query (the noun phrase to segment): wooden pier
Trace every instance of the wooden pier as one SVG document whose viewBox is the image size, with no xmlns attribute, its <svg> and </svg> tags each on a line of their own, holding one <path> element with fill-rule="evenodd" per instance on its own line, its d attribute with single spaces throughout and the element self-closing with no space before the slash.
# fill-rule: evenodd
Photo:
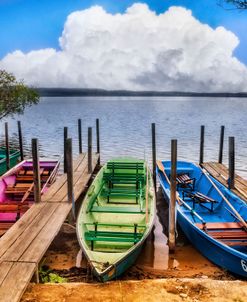
<svg viewBox="0 0 247 302">
<path fill-rule="evenodd" d="M 200 165 L 208 171 L 209 175 L 210 174 L 226 187 L 228 187 L 228 183 L 229 173 L 228 169 L 224 164 L 216 162 L 207 162 Z M 235 183 L 234 188 L 230 190 L 233 192 L 242 199 L 247 202 L 247 180 L 244 179 L 238 175 L 235 174 Z"/>
<path fill-rule="evenodd" d="M 61 227 L 72 207 L 72 203 L 68 202 L 67 175 L 63 174 L 50 188 L 47 194 L 43 195 L 40 203 L 35 203 L 8 231 L 4 236 L 0 238 L 0 302 L 11 302 L 20 301 L 21 297 L 29 283 L 35 272 L 38 281 L 38 266 L 41 260 L 54 238 L 58 233 Z M 76 201 L 81 194 L 85 191 L 87 184 L 90 179 L 99 159 L 99 153 L 92 155 L 92 170 L 88 172 L 88 155 L 84 153 L 79 155 L 77 159 L 73 162 L 73 180 L 74 200 Z"/>
</svg>

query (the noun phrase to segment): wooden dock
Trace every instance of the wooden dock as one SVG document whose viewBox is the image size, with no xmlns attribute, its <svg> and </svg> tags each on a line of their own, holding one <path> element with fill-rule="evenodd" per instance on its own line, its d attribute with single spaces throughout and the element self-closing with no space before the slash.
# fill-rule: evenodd
<svg viewBox="0 0 247 302">
<path fill-rule="evenodd" d="M 207 162 L 202 164 L 203 168 L 205 168 L 208 172 L 210 174 L 226 187 L 228 187 L 228 179 L 229 175 L 228 168 L 223 164 L 222 164 L 215 162 Z M 235 188 L 231 190 L 238 196 L 242 199 L 247 202 L 247 180 L 244 179 L 238 175 L 235 174 Z"/>
<path fill-rule="evenodd" d="M 67 193 L 67 177 L 64 173 L 50 188 L 48 192 L 42 198 L 42 202 L 33 205 L 7 232 L 4 236 L 0 238 L 0 302 L 11 302 L 20 301 L 21 297 L 36 271 L 38 279 L 38 266 L 41 260 L 54 238 L 58 233 L 61 227 L 72 207 L 72 204 L 68 202 Z M 73 187 L 75 201 L 85 191 L 86 186 L 92 175 L 91 173 L 88 173 L 88 161 L 87 154 L 81 154 L 73 163 L 73 175 L 74 180 Z M 95 168 L 100 154 L 93 154 L 92 159 L 92 172 Z"/>
</svg>

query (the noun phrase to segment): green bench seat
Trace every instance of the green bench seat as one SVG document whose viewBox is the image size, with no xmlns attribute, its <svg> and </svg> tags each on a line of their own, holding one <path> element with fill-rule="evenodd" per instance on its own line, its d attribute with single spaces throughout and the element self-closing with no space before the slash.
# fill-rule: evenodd
<svg viewBox="0 0 247 302">
<path fill-rule="evenodd" d="M 114 206 L 116 207 L 104 206 L 94 206 L 91 208 L 91 212 L 108 213 L 121 213 L 126 214 L 143 214 L 143 211 L 139 208 L 141 207 L 130 207 L 128 206 L 124 207 Z"/>
<path fill-rule="evenodd" d="M 107 201 L 108 203 L 110 202 L 110 198 L 129 198 L 133 198 L 133 196 L 136 200 L 136 203 L 138 203 L 138 198 L 141 197 L 142 193 L 142 190 L 136 189 L 132 189 L 126 188 L 128 189 L 120 188 L 111 188 L 111 189 L 103 191 L 102 191 L 100 195 L 103 197 L 107 197 Z"/>
<path fill-rule="evenodd" d="M 85 239 L 85 240 L 90 241 L 91 241 L 91 250 L 95 249 L 94 248 L 94 241 L 109 242 L 129 243 L 133 243 L 135 244 L 140 241 L 143 235 L 143 233 L 119 232 L 96 231 L 88 231 L 84 233 Z"/>
<path fill-rule="evenodd" d="M 130 170 L 144 170 L 144 163 L 142 162 L 108 162 L 107 164 L 107 168 L 113 170 L 117 169 Z"/>
</svg>

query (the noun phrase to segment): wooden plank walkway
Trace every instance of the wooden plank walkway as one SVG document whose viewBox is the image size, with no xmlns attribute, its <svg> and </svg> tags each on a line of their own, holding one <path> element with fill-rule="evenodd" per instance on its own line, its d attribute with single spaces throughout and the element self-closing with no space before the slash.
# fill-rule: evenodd
<svg viewBox="0 0 247 302">
<path fill-rule="evenodd" d="M 11 302 L 20 301 L 22 295 L 35 272 L 43 256 L 53 240 L 58 233 L 62 225 L 73 206 L 67 201 L 67 177 L 63 174 L 50 188 L 48 192 L 42 198 L 42 202 L 38 204 L 34 204 L 6 233 L 0 240 L 0 302 Z M 82 154 L 73 162 L 74 178 L 74 191 L 75 201 L 85 190 L 86 186 L 92 175 L 87 173 L 87 154 Z M 93 171 L 97 164 L 98 154 L 93 154 Z"/>
<path fill-rule="evenodd" d="M 228 187 L 228 168 L 223 164 L 222 164 L 215 162 L 207 162 L 202 164 L 203 167 L 215 178 L 221 183 L 225 186 Z M 232 191 L 238 196 L 242 199 L 247 202 L 247 180 L 244 179 L 238 175 L 235 174 L 235 187 Z"/>
</svg>

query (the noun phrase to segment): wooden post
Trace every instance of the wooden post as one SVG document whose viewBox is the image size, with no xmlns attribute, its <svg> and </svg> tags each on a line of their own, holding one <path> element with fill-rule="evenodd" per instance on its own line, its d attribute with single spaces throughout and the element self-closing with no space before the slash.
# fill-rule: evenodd
<svg viewBox="0 0 247 302">
<path fill-rule="evenodd" d="M 235 171 L 235 141 L 234 137 L 229 137 L 229 174 L 228 185 L 229 189 L 234 189 L 234 185 Z"/>
<path fill-rule="evenodd" d="M 204 141 L 205 127 L 203 124 L 201 127 L 200 142 L 200 153 L 199 164 L 201 165 L 203 163 L 204 159 Z"/>
<path fill-rule="evenodd" d="M 175 249 L 175 231 L 176 211 L 176 177 L 177 171 L 176 173 L 177 167 L 177 140 L 172 140 L 171 143 L 171 166 L 170 187 L 170 195 L 169 216 L 169 251 L 170 253 L 174 253 Z"/>
<path fill-rule="evenodd" d="M 78 134 L 79 148 L 79 154 L 83 153 L 82 152 L 82 132 L 81 119 L 78 119 Z"/>
<path fill-rule="evenodd" d="M 88 173 L 91 174 L 92 172 L 92 127 L 88 127 Z"/>
<path fill-rule="evenodd" d="M 75 220 L 75 203 L 73 189 L 73 161 L 72 144 L 72 140 L 71 138 L 67 138 L 66 141 L 66 159 L 67 177 L 67 184 L 68 198 L 68 202 L 72 204 L 72 211 L 73 217 Z"/>
<path fill-rule="evenodd" d="M 24 157 L 23 146 L 23 142 L 22 133 L 21 122 L 19 121 L 17 122 L 18 128 L 18 133 L 19 141 L 19 145 L 20 153 L 21 161 L 23 161 Z"/>
<path fill-rule="evenodd" d="M 66 141 L 68 137 L 68 127 L 64 127 L 64 173 L 67 173 L 67 169 L 66 164 L 67 164 L 66 159 Z"/>
<path fill-rule="evenodd" d="M 224 133 L 225 127 L 223 126 L 221 126 L 220 137 L 219 153 L 219 155 L 218 162 L 221 163 L 222 163 L 223 159 L 223 153 L 224 137 Z"/>
<path fill-rule="evenodd" d="M 100 135 L 99 124 L 99 120 L 97 117 L 96 122 L 96 136 L 97 148 L 97 152 L 99 155 L 98 161 L 98 165 L 100 165 Z"/>
<path fill-rule="evenodd" d="M 152 123 L 151 127 L 152 131 L 152 153 L 153 169 L 153 177 L 155 192 L 156 194 L 156 136 L 155 123 Z"/>
<path fill-rule="evenodd" d="M 39 203 L 41 200 L 41 185 L 40 172 L 39 159 L 38 140 L 39 139 L 32 139 L 32 149 L 33 167 L 33 173 L 34 191 L 34 199 L 35 203 Z"/>
<path fill-rule="evenodd" d="M 5 138 L 6 154 L 6 169 L 9 170 L 10 168 L 10 162 L 9 147 L 9 142 L 8 127 L 8 122 L 5 122 Z"/>
</svg>

